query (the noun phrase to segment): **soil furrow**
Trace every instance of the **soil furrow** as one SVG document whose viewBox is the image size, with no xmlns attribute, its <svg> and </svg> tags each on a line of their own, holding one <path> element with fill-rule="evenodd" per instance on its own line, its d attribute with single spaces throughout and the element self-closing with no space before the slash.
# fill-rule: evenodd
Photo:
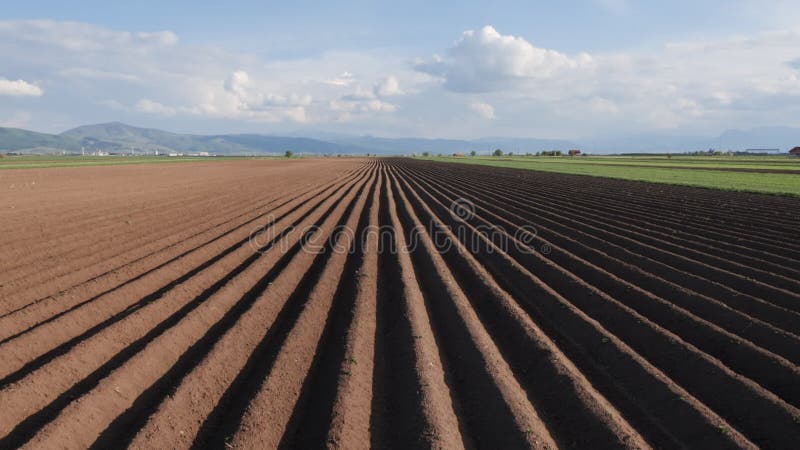
<svg viewBox="0 0 800 450">
<path fill-rule="evenodd" d="M 244 273 L 257 273 L 257 267 L 249 268 L 253 263 L 260 259 L 261 254 L 273 249 L 277 243 L 284 239 L 293 239 L 291 231 L 302 219 L 290 224 L 272 240 L 266 243 L 257 251 L 249 250 L 250 256 L 236 266 L 226 276 L 209 278 L 217 281 L 194 297 L 170 315 L 158 310 L 150 311 L 149 315 L 156 318 L 168 317 L 148 330 L 146 334 L 132 342 L 115 355 L 110 355 L 108 360 L 77 384 L 71 387 L 40 412 L 26 419 L 8 438 L 20 439 L 34 430 L 36 425 L 53 418 L 55 414 L 70 404 L 78 396 L 91 390 L 104 378 L 126 362 L 147 346 L 153 347 L 152 342 L 157 339 L 163 340 L 163 334 L 172 330 L 176 324 L 186 320 L 186 316 L 203 318 L 202 314 L 194 311 L 199 307 L 209 308 L 206 304 L 211 299 L 219 298 L 221 293 L 230 291 L 229 282 Z M 3 392 L 14 398 L 22 393 L 20 384 L 24 382 L 25 388 L 34 390 L 41 384 L 51 382 L 47 380 L 51 373 L 64 372 L 64 368 L 52 368 L 47 371 L 47 366 L 35 373 L 36 379 L 28 377 L 9 390 Z M 134 335 L 123 339 L 113 334 L 104 339 L 122 343 L 135 339 Z M 48 365 L 73 363 L 77 361 L 88 361 L 86 357 L 65 360 L 63 358 Z M 141 323 L 149 310 L 144 308 L 131 317 Z M 119 345 L 110 346 L 102 341 L 93 345 L 107 350 Z M 91 352 L 92 348 L 85 345 L 79 349 L 84 353 Z M 59 384 L 69 383 L 70 377 L 57 379 Z M 279 264 L 271 269 L 272 273 L 279 273 L 282 268 Z M 302 215 L 303 219 L 320 206 L 318 205 Z M 136 332 L 137 328 L 128 326 L 126 333 Z M 30 409 L 32 405 L 26 404 L 19 413 L 24 413 L 25 409 Z M 87 362 L 80 366 L 81 371 L 87 371 Z M 101 357 L 102 353 L 91 354 L 94 359 Z M 232 301 L 233 297 L 229 296 L 224 301 Z M 75 369 L 68 371 L 74 373 Z"/>
<path fill-rule="evenodd" d="M 480 280 L 483 274 L 470 273 L 459 283 L 442 257 L 454 256 L 459 252 L 448 252 L 445 247 L 437 247 L 429 232 L 413 211 L 407 198 L 397 183 L 402 206 L 399 210 L 408 231 L 407 241 L 414 247 L 410 252 L 418 278 L 424 281 L 428 309 L 434 312 L 434 325 L 441 329 L 439 339 L 450 352 L 450 365 L 457 371 L 452 376 L 463 399 L 461 403 L 470 423 L 470 430 L 482 447 L 490 447 L 498 443 L 494 437 L 503 424 L 495 424 L 504 417 L 488 396 L 497 395 L 513 410 L 513 418 L 506 419 L 527 433 L 552 434 L 560 447 L 580 447 L 585 446 L 642 448 L 647 446 L 640 436 L 598 394 L 589 392 L 586 381 L 574 379 L 569 381 L 556 372 L 566 367 L 541 367 L 539 371 L 550 369 L 549 376 L 534 381 L 528 380 L 528 367 L 520 371 L 529 391 L 536 388 L 539 395 L 531 398 L 537 406 L 551 399 L 540 395 L 548 390 L 560 393 L 558 404 L 546 403 L 547 422 L 541 423 L 531 403 L 520 401 L 527 396 L 511 369 L 531 364 L 531 354 L 527 353 L 523 360 L 514 360 L 514 350 L 507 350 L 513 356 L 507 361 L 494 339 L 483 326 L 479 313 L 484 308 L 473 310 L 475 299 L 471 302 L 460 288 L 465 279 Z M 469 286 L 476 296 L 494 297 L 499 304 L 506 299 L 500 299 L 485 285 Z M 532 345 L 543 355 L 554 356 L 540 341 Z M 570 386 L 562 384 L 571 381 L 584 385 L 576 388 L 575 398 L 569 395 Z M 517 343 L 530 340 L 530 336 L 517 336 Z M 491 377 L 488 387 L 479 376 Z M 495 385 L 502 393 L 493 394 L 491 385 Z M 446 246 L 455 242 L 451 240 L 439 243 Z M 559 384 L 547 386 L 538 385 L 552 382 Z M 547 441 L 533 443 L 546 446 Z M 436 227 L 441 232 L 445 229 Z"/>
<path fill-rule="evenodd" d="M 78 294 L 65 302 L 63 298 L 47 297 L 27 306 L 25 314 L 17 314 L 0 317 L 0 323 L 4 332 L 11 333 L 17 331 L 14 335 L 3 337 L 1 344 L 36 327 L 52 321 L 72 311 L 139 280 L 189 255 L 196 250 L 201 249 L 228 236 L 246 226 L 255 226 L 260 219 L 266 218 L 274 221 L 275 217 L 271 215 L 296 200 L 310 194 L 313 195 L 314 189 L 291 197 L 277 205 L 266 204 L 263 208 L 271 208 L 229 229 L 218 235 L 214 235 L 209 239 L 192 247 L 129 278 L 122 282 L 97 293 L 90 294 L 91 296 L 82 301 Z M 29 308 L 35 305 L 40 305 L 36 311 Z M 325 185 L 318 193 L 331 186 Z M 46 300 L 51 300 L 45 304 Z M 43 320 L 39 318 L 47 317 Z M 300 203 L 298 207 L 304 204 Z"/>
<path fill-rule="evenodd" d="M 263 248 L 253 253 L 252 260 L 242 264 L 243 268 L 197 308 L 180 320 L 180 325 L 169 329 L 147 345 L 144 352 L 138 354 L 124 366 L 114 371 L 83 397 L 81 402 L 71 402 L 57 419 L 38 432 L 33 441 L 37 446 L 59 441 L 76 423 L 70 418 L 82 416 L 86 408 L 102 407 L 107 413 L 102 416 L 93 416 L 94 421 L 81 423 L 83 446 L 87 446 L 99 436 L 101 447 L 108 448 L 102 441 L 108 438 L 117 445 L 120 441 L 119 436 L 124 437 L 139 428 L 127 424 L 134 412 L 135 423 L 144 422 L 148 415 L 139 413 L 150 404 L 157 405 L 172 389 L 169 384 L 181 380 L 180 374 L 188 372 L 203 360 L 209 349 L 216 346 L 220 338 L 245 315 L 273 281 L 277 281 L 300 250 L 299 242 L 303 235 L 289 232 L 281 235 Z M 351 182 L 346 191 L 316 207 L 317 212 L 306 216 L 308 225 L 330 215 L 333 210 L 356 185 Z M 124 385 L 124 395 L 112 395 L 120 389 L 118 379 L 129 380 Z M 134 381 L 126 378 L 130 371 L 142 374 Z M 282 243 L 290 245 L 289 250 L 282 250 Z M 159 366 L 167 371 L 163 374 L 158 370 Z M 251 266 L 256 259 L 259 265 Z"/>
<path fill-rule="evenodd" d="M 630 283 L 617 278 L 623 270 L 611 260 L 602 257 L 595 265 L 554 243 L 564 244 L 565 239 L 547 240 L 542 239 L 544 229 L 536 224 L 537 235 L 530 234 L 530 241 L 525 243 L 515 239 L 527 230 L 523 227 L 530 224 L 522 220 L 516 223 L 506 219 L 510 213 L 489 203 L 478 202 L 483 208 L 475 218 L 478 228 L 487 229 L 494 224 L 498 226 L 489 235 L 498 245 L 513 244 L 508 246 L 511 251 L 528 244 L 534 250 L 547 246 L 552 250 L 547 257 L 579 276 L 584 280 L 660 323 L 684 337 L 689 336 L 689 341 L 724 360 L 729 360 L 734 366 L 755 380 L 761 377 L 773 380 L 772 385 L 777 384 L 779 390 L 786 389 L 785 380 L 794 378 L 798 369 L 775 355 L 766 354 L 752 344 L 736 337 L 736 332 L 774 343 L 778 353 L 786 355 L 796 363 L 800 353 L 800 338 L 769 327 L 760 327 L 746 317 L 734 317 L 733 334 L 718 328 L 716 324 L 700 319 L 686 310 L 677 307 L 668 301 L 643 290 L 651 283 L 640 279 Z M 696 299 L 679 300 L 688 294 L 680 291 L 671 301 L 694 307 Z M 714 309 L 705 315 L 715 321 L 724 316 L 725 310 Z M 516 250 L 514 257 L 524 265 L 529 256 Z M 444 197 L 444 202 L 452 201 L 454 193 L 449 197 Z M 461 192 L 469 198 L 477 199 L 467 193 Z M 449 192 L 448 188 L 441 186 L 442 191 Z M 773 367 L 768 371 L 764 371 L 763 367 Z M 617 269 L 610 273 L 606 270 Z M 491 211 L 496 210 L 500 216 Z"/>
<path fill-rule="evenodd" d="M 569 301 L 602 323 L 646 358 L 654 363 L 700 399 L 729 420 L 757 442 L 781 441 L 800 431 L 794 422 L 799 414 L 797 410 L 750 380 L 734 373 L 666 330 L 601 292 L 590 287 L 577 277 L 550 264 L 548 260 L 539 257 L 537 265 L 524 267 L 504 253 L 469 225 L 463 241 L 474 239 L 487 244 L 483 254 L 491 253 L 499 267 L 495 270 L 505 270 L 506 276 L 518 273 L 514 278 L 517 290 L 526 285 L 531 285 L 531 269 L 544 278 L 545 282 L 559 290 Z M 441 220 L 452 221 L 446 207 L 439 204 Z M 741 410 L 741 401 L 748 402 L 748 413 Z M 428 196 L 425 189 L 418 185 L 417 190 Z M 434 203 L 439 203 L 434 199 L 429 200 Z"/>
<path fill-rule="evenodd" d="M 724 421 L 633 351 L 624 343 L 532 275 L 536 283 L 519 284 L 502 272 L 496 272 L 490 253 L 480 255 L 482 270 L 487 270 L 487 278 L 498 282 L 492 288 L 496 293 L 505 291 L 514 296 L 512 306 L 518 304 L 533 321 L 567 356 L 602 394 L 614 404 L 647 440 L 657 447 L 683 445 L 701 445 L 697 438 L 709 439 L 706 444 L 726 448 L 736 444 L 747 446 L 747 440 L 736 433 L 721 435 L 714 432 Z M 438 221 L 435 204 L 427 205 L 408 181 L 404 180 L 405 189 L 417 211 L 427 211 L 429 220 Z M 500 330 L 508 330 L 514 321 L 506 322 L 498 318 Z M 467 255 L 471 247 L 462 245 Z M 461 253 L 448 251 L 445 255 Z"/>
<path fill-rule="evenodd" d="M 192 164 L 7 171 L 0 178 L 23 187 L 0 192 L 3 258 L 0 269 L 0 448 L 610 448 L 794 448 L 800 439 L 800 228 L 800 200 L 793 198 L 405 158 L 344 158 L 207 161 Z"/>
</svg>

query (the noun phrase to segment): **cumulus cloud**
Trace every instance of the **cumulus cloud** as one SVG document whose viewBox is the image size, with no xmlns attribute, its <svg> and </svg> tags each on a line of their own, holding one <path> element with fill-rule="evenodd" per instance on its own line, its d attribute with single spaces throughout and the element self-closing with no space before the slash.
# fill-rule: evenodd
<svg viewBox="0 0 800 450">
<path fill-rule="evenodd" d="M 493 106 L 487 103 L 476 101 L 470 104 L 470 109 L 474 112 L 479 116 L 485 119 L 489 119 L 490 120 L 495 118 L 495 111 Z"/>
<path fill-rule="evenodd" d="M 381 97 L 400 95 L 404 93 L 400 88 L 398 79 L 395 76 L 391 75 L 378 82 L 375 86 L 374 91 L 376 96 Z"/>
<path fill-rule="evenodd" d="M 101 106 L 119 113 L 164 117 L 226 119 L 265 123 L 298 122 L 328 122 L 338 120 L 344 112 L 355 114 L 395 111 L 397 107 L 384 99 L 404 94 L 399 77 L 383 70 L 398 70 L 413 74 L 413 70 L 403 65 L 400 58 L 390 64 L 383 58 L 365 53 L 332 53 L 309 59 L 265 60 L 259 56 L 228 51 L 218 47 L 201 47 L 182 44 L 175 33 L 168 31 L 144 32 L 122 31 L 85 23 L 38 20 L 0 21 L 0 57 L 24 78 L 49 81 L 48 98 L 52 102 L 73 105 L 69 112 L 62 112 L 78 122 L 81 110 L 97 117 L 96 108 Z M 0 79 L 0 95 L 42 95 L 41 88 L 28 82 Z M 317 79 L 318 73 L 336 73 L 335 78 Z M 0 106 L 0 114 L 12 112 Z"/>
<path fill-rule="evenodd" d="M 161 115 L 171 115 L 204 116 L 216 118 L 238 119 L 259 122 L 280 122 L 285 121 L 306 122 L 310 119 L 306 108 L 313 105 L 313 97 L 308 94 L 289 93 L 285 94 L 272 92 L 268 83 L 252 76 L 246 70 L 235 70 L 222 79 L 194 79 L 187 83 L 184 104 L 172 106 L 148 100 L 144 104 L 140 100 L 135 107 L 137 111 Z"/>
<path fill-rule="evenodd" d="M 389 113 L 397 111 L 397 106 L 383 100 L 375 93 L 380 90 L 377 86 L 372 90 L 365 90 L 358 85 L 354 93 L 348 94 L 329 102 L 329 107 L 331 111 L 338 113 L 337 120 L 347 120 L 351 119 L 353 114 L 378 113 Z"/>
<path fill-rule="evenodd" d="M 223 85 L 226 96 L 216 98 L 221 101 L 214 105 L 205 104 L 207 110 L 216 110 L 223 115 L 227 115 L 232 117 L 243 116 L 263 119 L 267 121 L 275 121 L 285 118 L 303 123 L 307 118 L 305 108 L 313 103 L 312 96 L 307 94 L 301 95 L 293 92 L 287 95 L 271 93 L 265 83 L 253 79 L 245 70 L 236 70 L 225 81 Z"/>
<path fill-rule="evenodd" d="M 405 93 L 400 87 L 398 79 L 393 75 L 389 75 L 374 83 L 371 89 L 366 88 L 360 85 L 356 85 L 353 92 L 346 94 L 335 100 L 331 100 L 328 104 L 331 111 L 337 113 L 334 120 L 341 121 L 348 121 L 353 119 L 355 115 L 364 115 L 382 113 L 392 113 L 398 110 L 398 106 L 386 100 L 389 97 L 404 95 Z"/>
<path fill-rule="evenodd" d="M 557 51 L 536 47 L 522 37 L 501 34 L 491 26 L 486 26 L 478 30 L 469 30 L 464 32 L 459 40 L 447 52 L 447 57 L 435 56 L 416 65 L 417 70 L 444 79 L 445 87 L 454 91 L 471 92 L 486 92 L 512 88 L 521 81 L 552 78 L 563 71 L 591 65 L 592 59 L 587 53 L 571 57 Z"/>
<path fill-rule="evenodd" d="M 653 44 L 639 49 L 575 54 L 534 45 L 537 35 L 511 36 L 488 26 L 460 34 L 452 45 L 442 42 L 441 55 L 410 62 L 407 54 L 393 54 L 385 50 L 331 51 L 302 58 L 269 60 L 262 56 L 184 43 L 171 31 L 142 32 L 114 30 L 86 23 L 45 21 L 0 21 L 0 58 L 6 71 L 0 79 L 0 118 L 13 117 L 22 100 L 35 128 L 105 119 L 112 116 L 124 120 L 169 118 L 184 129 L 218 123 L 223 130 L 231 120 L 243 122 L 242 129 L 269 130 L 263 124 L 303 123 L 324 124 L 354 123 L 337 131 L 450 136 L 505 133 L 525 135 L 547 133 L 547 137 L 567 137 L 575 133 L 675 128 L 714 132 L 738 126 L 791 125 L 800 107 L 800 29 L 787 29 L 732 37 Z M 462 121 L 464 111 L 487 120 L 473 122 L 468 130 Z M 503 105 L 502 121 L 496 120 L 493 105 Z M 32 103 L 23 97 L 42 97 L 46 88 L 47 96 Z"/>
<path fill-rule="evenodd" d="M 11 80 L 3 78 L 0 78 L 0 95 L 11 96 L 27 96 L 38 97 L 43 95 L 43 90 L 38 86 L 23 80 Z"/>
<path fill-rule="evenodd" d="M 670 42 L 646 50 L 569 55 L 556 50 L 538 48 L 522 37 L 505 35 L 488 26 L 476 31 L 467 31 L 443 54 L 415 64 L 415 70 L 438 78 L 445 90 L 464 95 L 481 91 L 483 100 L 489 103 L 502 102 L 523 127 L 527 116 L 535 115 L 542 124 L 548 120 L 565 128 L 595 126 L 597 130 L 606 130 L 608 125 L 637 130 L 687 127 L 700 130 L 716 126 L 723 129 L 754 121 L 761 124 L 792 124 L 785 119 L 797 113 L 790 113 L 787 105 L 800 100 L 800 66 L 797 49 L 800 45 L 800 30 L 779 30 L 722 39 Z"/>
<path fill-rule="evenodd" d="M 248 89 L 250 88 L 251 82 L 248 73 L 242 70 L 236 70 L 224 81 L 224 88 L 228 91 L 239 97 L 246 97 Z"/>
</svg>

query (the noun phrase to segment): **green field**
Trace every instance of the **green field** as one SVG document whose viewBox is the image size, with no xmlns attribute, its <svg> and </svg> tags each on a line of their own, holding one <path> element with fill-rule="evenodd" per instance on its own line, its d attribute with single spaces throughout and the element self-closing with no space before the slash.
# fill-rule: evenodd
<svg viewBox="0 0 800 450">
<path fill-rule="evenodd" d="M 108 165 L 146 164 L 161 163 L 202 162 L 233 160 L 269 158 L 274 159 L 280 157 L 189 157 L 128 156 L 6 156 L 0 159 L 0 170 L 7 169 L 41 168 L 64 167 L 74 167 Z"/>
<path fill-rule="evenodd" d="M 574 157 L 488 157 L 478 156 L 470 159 L 478 159 L 490 161 L 503 160 L 516 161 L 543 164 L 609 165 L 620 166 L 640 166 L 697 169 L 706 168 L 782 170 L 796 170 L 800 175 L 800 158 L 778 157 L 713 157 L 691 156 L 677 156 L 670 158 L 661 156 L 647 157 L 608 156 Z"/>
<path fill-rule="evenodd" d="M 729 190 L 800 196 L 800 158 L 778 157 L 706 157 L 680 156 L 669 158 L 662 156 L 647 157 L 603 156 L 579 157 L 435 157 L 425 158 L 430 160 L 513 168 L 623 179 Z M 702 169 L 734 169 L 783 170 L 797 171 L 797 174 L 783 173 L 764 173 L 706 170 Z"/>
</svg>

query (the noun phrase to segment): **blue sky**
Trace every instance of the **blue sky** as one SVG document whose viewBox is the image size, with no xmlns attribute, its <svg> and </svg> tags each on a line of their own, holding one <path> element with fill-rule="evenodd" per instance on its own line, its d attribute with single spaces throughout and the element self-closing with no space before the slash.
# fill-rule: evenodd
<svg viewBox="0 0 800 450">
<path fill-rule="evenodd" d="M 800 7 L 796 2 L 587 0 L 567 3 L 552 1 L 471 2 L 373 1 L 315 2 L 104 2 L 21 1 L 3 5 L 0 20 L 0 124 L 53 132 L 81 124 L 113 120 L 194 133 L 245 132 L 281 133 L 323 131 L 357 134 L 467 138 L 492 135 L 568 138 L 641 133 L 716 134 L 730 128 L 797 124 L 800 93 Z"/>
</svg>

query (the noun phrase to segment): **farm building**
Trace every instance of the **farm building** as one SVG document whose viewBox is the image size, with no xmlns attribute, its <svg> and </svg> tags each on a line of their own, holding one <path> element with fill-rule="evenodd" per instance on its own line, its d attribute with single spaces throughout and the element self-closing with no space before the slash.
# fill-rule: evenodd
<svg viewBox="0 0 800 450">
<path fill-rule="evenodd" d="M 789 151 L 789 154 L 793 156 L 800 156 L 800 147 L 795 147 Z"/>
</svg>

